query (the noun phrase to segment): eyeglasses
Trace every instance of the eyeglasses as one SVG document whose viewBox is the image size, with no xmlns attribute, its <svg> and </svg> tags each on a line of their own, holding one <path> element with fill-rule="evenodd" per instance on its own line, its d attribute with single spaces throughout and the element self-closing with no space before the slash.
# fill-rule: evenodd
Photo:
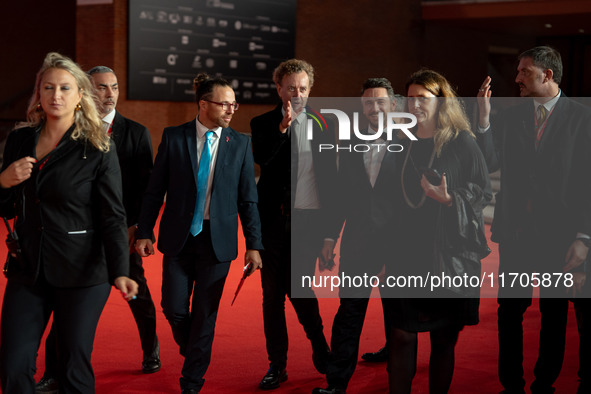
<svg viewBox="0 0 591 394">
<path fill-rule="evenodd" d="M 223 111 L 227 111 L 230 107 L 235 111 L 237 111 L 239 107 L 239 104 L 236 102 L 231 103 L 223 102 L 218 102 L 207 100 L 202 100 L 211 103 L 222 106 Z"/>
</svg>

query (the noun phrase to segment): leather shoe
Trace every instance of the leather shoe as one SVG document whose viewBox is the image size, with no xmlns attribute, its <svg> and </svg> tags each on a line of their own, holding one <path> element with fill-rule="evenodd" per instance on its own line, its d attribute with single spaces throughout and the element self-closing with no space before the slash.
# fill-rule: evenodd
<svg viewBox="0 0 591 394">
<path fill-rule="evenodd" d="M 185 389 L 181 391 L 181 394 L 198 394 L 200 391 L 201 390 L 193 389 Z"/>
<path fill-rule="evenodd" d="M 265 390 L 269 390 L 279 388 L 281 383 L 286 381 L 288 377 L 287 373 L 285 368 L 281 369 L 271 367 L 263 378 L 259 384 L 259 388 Z"/>
<path fill-rule="evenodd" d="M 161 367 L 161 363 L 159 358 L 149 357 L 143 359 L 142 366 L 142 372 L 145 374 L 149 374 L 154 373 L 160 371 Z"/>
<path fill-rule="evenodd" d="M 312 392 L 312 394 L 346 394 L 346 390 L 344 389 L 330 386 L 325 389 L 319 388 L 314 388 Z"/>
<path fill-rule="evenodd" d="M 149 374 L 157 372 L 161 370 L 161 365 L 158 340 L 156 338 L 156 343 L 151 353 L 144 353 L 142 365 L 142 372 L 145 374 Z"/>
<path fill-rule="evenodd" d="M 55 378 L 49 377 L 43 377 L 35 386 L 35 394 L 59 394 L 59 386 L 58 382 Z"/>
<path fill-rule="evenodd" d="M 388 360 L 389 352 L 388 347 L 384 346 L 376 352 L 371 352 L 365 353 L 360 357 L 364 360 L 368 362 L 385 362 Z"/>
<path fill-rule="evenodd" d="M 328 368 L 328 364 L 330 355 L 330 349 L 327 344 L 318 349 L 313 349 L 313 353 L 312 357 L 313 363 L 317 371 L 322 374 L 326 374 Z"/>
</svg>

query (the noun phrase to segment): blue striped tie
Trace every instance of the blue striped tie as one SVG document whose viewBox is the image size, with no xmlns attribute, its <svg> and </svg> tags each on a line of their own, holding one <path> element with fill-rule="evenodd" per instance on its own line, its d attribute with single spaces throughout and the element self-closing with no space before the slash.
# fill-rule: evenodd
<svg viewBox="0 0 591 394">
<path fill-rule="evenodd" d="M 198 235 L 202 230 L 207 189 L 211 158 L 211 151 L 212 137 L 214 132 L 209 130 L 206 134 L 206 143 L 204 144 L 199 164 L 197 179 L 197 196 L 193 219 L 190 230 L 191 234 L 194 236 Z"/>
</svg>

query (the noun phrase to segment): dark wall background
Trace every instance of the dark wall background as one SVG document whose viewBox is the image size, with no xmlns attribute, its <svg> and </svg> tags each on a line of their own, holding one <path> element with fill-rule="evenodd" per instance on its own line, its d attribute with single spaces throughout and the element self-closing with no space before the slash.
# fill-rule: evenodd
<svg viewBox="0 0 591 394">
<path fill-rule="evenodd" d="M 3 142 L 7 134 L 14 126 L 17 121 L 23 120 L 33 88 L 36 74 L 46 53 L 52 51 L 57 51 L 72 57 L 76 55 L 75 48 L 76 0 L 60 0 L 58 7 L 51 1 L 23 1 L 4 1 L 0 13 L 0 139 L 0 158 L 3 152 Z"/>
<path fill-rule="evenodd" d="M 2 120 L 22 118 L 34 84 L 35 75 L 39 68 L 46 53 L 52 51 L 56 51 L 72 57 L 76 56 L 76 0 L 61 0 L 58 7 L 55 2 L 43 1 L 4 1 L 0 14 L 0 51 L 2 59 L 0 63 L 0 84 L 2 94 L 0 98 L 0 116 Z"/>
<path fill-rule="evenodd" d="M 404 94 L 403 88 L 410 73 L 422 67 L 429 67 L 443 73 L 457 88 L 460 95 L 473 96 L 486 75 L 492 75 L 495 96 L 516 96 L 514 80 L 517 54 L 533 45 L 550 44 L 558 48 L 564 57 L 565 77 L 562 86 L 568 96 L 591 96 L 591 77 L 585 70 L 591 69 L 591 27 L 585 34 L 549 35 L 527 28 L 514 31 L 510 26 L 524 23 L 522 19 L 509 20 L 506 29 L 498 29 L 501 23 L 458 23 L 453 20 L 432 20 L 425 18 L 421 0 L 368 0 L 363 2 L 335 0 L 298 0 L 297 12 L 296 57 L 305 59 L 315 66 L 317 74 L 312 96 L 358 96 L 362 81 L 369 77 L 386 77 L 391 80 L 396 91 Z M 119 110 L 125 115 L 146 125 L 151 130 L 154 147 L 158 146 L 163 128 L 188 121 L 195 116 L 195 105 L 191 103 L 126 100 L 128 0 L 113 0 L 110 4 L 92 5 L 77 5 L 75 0 L 45 1 L 4 1 L 0 23 L 1 51 L 3 60 L 0 64 L 0 125 L 6 130 L 24 116 L 27 101 L 32 91 L 35 75 L 45 54 L 52 49 L 71 56 L 85 69 L 100 64 L 114 68 L 118 75 L 120 86 Z M 269 105 L 243 105 L 235 115 L 231 126 L 241 132 L 249 132 L 249 119 L 273 108 Z"/>
</svg>

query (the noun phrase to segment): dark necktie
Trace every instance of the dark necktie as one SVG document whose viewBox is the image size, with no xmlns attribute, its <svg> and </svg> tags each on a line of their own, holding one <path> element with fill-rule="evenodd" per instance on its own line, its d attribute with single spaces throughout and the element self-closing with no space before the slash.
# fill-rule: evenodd
<svg viewBox="0 0 591 394">
<path fill-rule="evenodd" d="M 545 122 L 547 115 L 547 110 L 543 105 L 539 105 L 537 109 L 536 118 L 536 148 L 539 146 L 545 126 Z"/>
</svg>

